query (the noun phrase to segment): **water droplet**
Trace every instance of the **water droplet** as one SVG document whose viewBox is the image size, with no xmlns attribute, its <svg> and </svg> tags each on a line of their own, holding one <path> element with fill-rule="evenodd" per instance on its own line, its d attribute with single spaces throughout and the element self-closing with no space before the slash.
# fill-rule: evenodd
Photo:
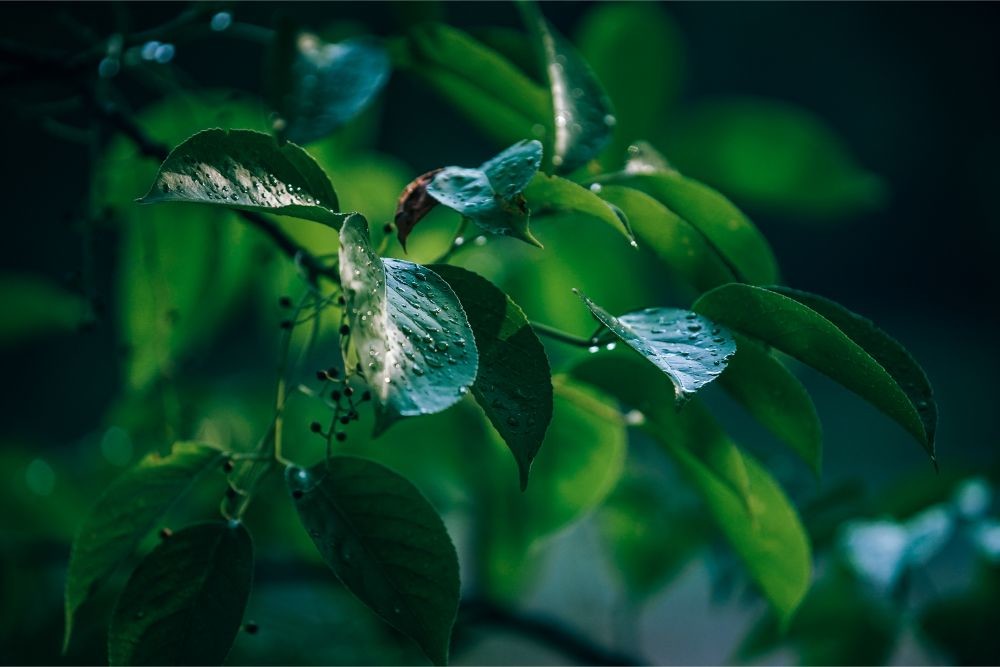
<svg viewBox="0 0 1000 667">
<path fill-rule="evenodd" d="M 595 345 L 588 347 L 588 352 L 592 354 L 596 353 L 600 350 L 599 346 Z"/>
<path fill-rule="evenodd" d="M 594 183 L 589 186 L 590 191 L 594 193 L 599 193 L 601 192 L 603 188 L 601 184 L 599 183 Z"/>
</svg>

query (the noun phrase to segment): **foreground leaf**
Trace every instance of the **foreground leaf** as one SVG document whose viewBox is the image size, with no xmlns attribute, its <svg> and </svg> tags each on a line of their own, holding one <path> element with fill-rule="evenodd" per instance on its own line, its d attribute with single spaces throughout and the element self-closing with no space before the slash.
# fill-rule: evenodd
<svg viewBox="0 0 1000 667">
<path fill-rule="evenodd" d="M 279 35 L 272 58 L 272 93 L 273 101 L 284 124 L 279 134 L 294 142 L 307 143 L 323 138 L 352 119 L 368 106 L 388 80 L 390 69 L 389 57 L 381 45 L 372 39 L 356 38 L 337 43 L 325 43 L 314 34 L 283 31 Z"/>
<path fill-rule="evenodd" d="M 808 590 L 811 574 L 811 560 L 809 543 L 797 514 L 777 483 L 760 463 L 737 449 L 701 403 L 695 399 L 679 412 L 671 406 L 667 388 L 660 375 L 647 366 L 628 359 L 591 358 L 573 369 L 573 376 L 601 388 L 646 416 L 643 429 L 658 441 L 699 493 L 716 524 L 746 566 L 749 573 L 784 622 L 790 618 Z M 735 460 L 722 467 L 720 454 L 728 448 L 730 457 L 737 456 L 746 479 L 744 496 L 732 482 Z"/>
<path fill-rule="evenodd" d="M 301 519 L 324 559 L 344 585 L 385 621 L 416 641 L 435 664 L 447 664 L 451 631 L 457 612 L 459 596 L 459 576 L 457 555 L 442 521 L 434 509 L 411 483 L 379 464 L 360 458 L 338 456 L 309 469 L 289 468 L 285 477 Z"/>
<path fill-rule="evenodd" d="M 427 268 L 401 260 L 379 258 L 371 247 L 367 222 L 361 215 L 347 217 L 340 234 L 340 274 L 346 297 L 352 340 L 375 400 L 376 434 L 381 433 L 399 418 L 439 412 L 455 404 L 475 381 L 478 365 L 478 355 L 473 334 L 460 302 L 446 282 Z"/>
<path fill-rule="evenodd" d="M 223 453 L 214 447 L 192 442 L 177 442 L 168 455 L 149 454 L 112 484 L 99 498 L 73 541 L 67 575 L 65 601 L 66 626 L 64 642 L 68 645 L 76 612 L 97 586 L 134 552 L 137 546 L 178 498 L 187 490 L 198 476 L 221 463 Z"/>
<path fill-rule="evenodd" d="M 522 192 L 538 170 L 542 155 L 542 144 L 537 141 L 522 141 L 508 148 L 476 169 L 457 167 L 446 167 L 435 173 L 426 186 L 427 193 L 437 201 L 475 222 L 479 227 L 493 234 L 510 235 L 540 247 L 528 229 L 529 212 Z"/>
<path fill-rule="evenodd" d="M 759 344 L 737 334 L 734 337 L 737 343 L 737 351 L 730 361 L 727 369 L 719 379 L 720 385 L 758 421 L 800 456 L 818 477 L 822 462 L 822 438 L 820 422 L 810 395 L 803 385 L 782 363 Z"/>
<path fill-rule="evenodd" d="M 195 525 L 179 531 L 159 544 L 139 565 L 129 579 L 116 605 L 110 624 L 108 643 L 110 665 L 210 665 L 223 663 L 240 629 L 253 578 L 253 545 L 250 535 L 240 522 L 216 522 Z"/>
<path fill-rule="evenodd" d="M 668 376 L 674 385 L 676 401 L 682 403 L 690 399 L 699 389 L 713 380 L 724 370 L 729 359 L 736 352 L 736 344 L 730 332 L 693 312 L 670 308 L 650 308 L 616 317 L 603 310 L 584 295 L 579 295 L 595 317 L 620 339 L 648 360 Z"/>
<path fill-rule="evenodd" d="M 281 146 L 269 135 L 247 130 L 230 130 L 210 129 L 198 133 L 173 150 L 161 166 L 150 190 L 140 201 L 144 203 L 173 202 L 190 202 L 216 205 L 239 210 L 266 212 L 311 220 L 338 228 L 344 216 L 338 213 L 338 200 L 329 179 L 313 159 L 299 146 L 287 144 Z"/>
<path fill-rule="evenodd" d="M 635 236 L 632 230 L 628 216 L 619 208 L 602 199 L 593 191 L 565 178 L 537 173 L 523 193 L 535 218 L 547 215 L 580 215 L 604 222 L 622 233 L 628 240 L 632 246 L 636 246 Z"/>
<path fill-rule="evenodd" d="M 934 433 L 936 407 L 930 397 L 929 386 L 921 370 L 902 347 L 867 321 L 834 304 L 817 301 L 818 297 L 795 292 L 799 299 L 786 295 L 783 288 L 770 289 L 730 283 L 702 296 L 693 306 L 695 310 L 740 332 L 769 344 L 823 373 L 864 398 L 911 433 L 935 462 Z M 837 320 L 832 321 L 806 303 L 814 303 Z M 844 331 L 837 324 L 844 323 Z"/>
<path fill-rule="evenodd" d="M 472 387 L 473 394 L 493 426 L 510 449 L 518 465 L 521 490 L 527 488 L 530 466 L 541 446 L 552 415 L 553 394 L 549 364 L 544 348 L 521 309 L 509 297 L 487 280 L 467 270 L 447 265 L 432 265 L 432 269 L 448 283 L 461 301 L 475 336 L 480 359 L 478 375 Z"/>
<path fill-rule="evenodd" d="M 616 121 L 610 101 L 588 65 L 570 43 L 552 29 L 535 5 L 521 2 L 520 7 L 541 53 L 545 72 L 549 83 L 553 116 L 553 138 L 551 163 L 558 173 L 569 173 L 584 165 L 596 156 L 610 140 Z"/>
</svg>

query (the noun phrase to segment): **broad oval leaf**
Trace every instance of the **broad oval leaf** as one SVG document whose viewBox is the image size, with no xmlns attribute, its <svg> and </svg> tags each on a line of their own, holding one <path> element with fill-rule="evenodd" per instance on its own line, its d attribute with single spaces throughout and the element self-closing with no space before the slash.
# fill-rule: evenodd
<svg viewBox="0 0 1000 667">
<path fill-rule="evenodd" d="M 934 434 L 936 408 L 930 397 L 930 388 L 922 371 L 901 346 L 871 324 L 840 306 L 814 296 L 779 288 L 765 288 L 730 283 L 704 294 L 693 306 L 695 310 L 740 332 L 763 341 L 813 367 L 864 398 L 901 425 L 917 439 L 935 462 Z"/>
<path fill-rule="evenodd" d="M 682 403 L 692 397 L 699 389 L 713 380 L 724 370 L 729 359 L 736 352 L 736 344 L 730 332 L 712 321 L 693 312 L 671 308 L 650 308 L 615 317 L 583 295 L 579 295 L 595 317 L 620 339 L 667 375 L 674 385 L 676 402 Z"/>
<path fill-rule="evenodd" d="M 416 264 L 396 259 L 381 259 L 371 248 L 367 221 L 356 214 L 347 218 L 340 232 L 340 276 L 345 291 L 353 344 L 361 360 L 362 369 L 375 399 L 376 434 L 381 433 L 399 418 L 439 412 L 456 403 L 476 380 L 478 355 L 473 334 L 461 304 L 448 284 L 433 272 Z"/>
<path fill-rule="evenodd" d="M 616 120 L 610 101 L 588 65 L 569 41 L 555 32 L 533 4 L 521 3 L 520 7 L 539 48 L 550 89 L 554 128 L 551 163 L 558 173 L 569 173 L 584 165 L 599 154 L 611 139 Z"/>
<path fill-rule="evenodd" d="M 100 497 L 76 535 L 71 550 L 66 582 L 65 601 L 66 628 L 64 642 L 69 644 L 75 612 L 86 601 L 97 585 L 109 575 L 134 552 L 140 541 L 154 528 L 155 524 L 202 473 L 218 465 L 224 454 L 212 446 L 191 442 L 177 442 L 167 456 L 151 453 L 113 483 Z"/>
<path fill-rule="evenodd" d="M 599 197 L 623 210 L 643 248 L 648 248 L 682 280 L 700 293 L 714 287 L 735 281 L 734 273 L 712 244 L 687 221 L 652 197 L 641 191 L 617 185 L 600 185 L 597 191 Z"/>
<path fill-rule="evenodd" d="M 599 187 L 591 190 L 567 179 L 542 173 L 537 173 L 523 192 L 533 215 L 537 218 L 546 215 L 581 215 L 604 222 L 622 233 L 633 247 L 637 245 L 628 215 L 620 208 L 598 196 Z"/>
<path fill-rule="evenodd" d="M 281 135 L 294 142 L 307 143 L 323 138 L 352 119 L 367 107 L 387 82 L 390 71 L 389 55 L 379 43 L 369 38 L 355 38 L 336 43 L 325 43 L 312 33 L 279 32 L 272 60 L 274 101 L 284 125 L 280 131 Z"/>
<path fill-rule="evenodd" d="M 530 137 L 540 138 L 545 132 L 546 118 L 551 115 L 546 91 L 501 55 L 463 32 L 440 23 L 425 23 L 416 26 L 409 31 L 396 58 L 397 65 L 414 74 L 442 96 L 471 122 L 503 145 Z"/>
<path fill-rule="evenodd" d="M 815 406 L 808 392 L 799 380 L 781 362 L 759 344 L 736 334 L 737 350 L 719 381 L 720 385 L 758 421 L 802 458 L 818 477 L 822 466 L 822 430 Z"/>
<path fill-rule="evenodd" d="M 233 521 L 200 524 L 180 530 L 161 542 L 138 566 L 129 579 L 115 606 L 109 629 L 109 660 L 111 665 L 210 665 L 223 663 L 240 629 L 253 578 L 253 545 L 250 535 L 241 523 Z"/>
<path fill-rule="evenodd" d="M 679 412 L 670 405 L 665 382 L 650 367 L 633 360 L 594 357 L 573 369 L 573 376 L 600 388 L 644 415 L 643 429 L 657 441 L 685 475 L 702 498 L 714 521 L 747 568 L 750 575 L 781 618 L 787 622 L 805 596 L 811 581 L 811 556 L 809 542 L 797 513 L 777 483 L 760 463 L 737 449 L 704 406 L 696 399 Z M 736 488 L 731 479 L 732 466 L 720 467 L 717 460 L 705 456 L 705 448 L 729 451 L 731 456 L 737 457 L 746 482 L 742 489 Z"/>
<path fill-rule="evenodd" d="M 459 598 L 459 567 L 456 553 L 442 521 L 432 506 L 409 481 L 381 465 L 365 459 L 345 456 L 336 456 L 309 469 L 289 467 L 286 472 L 287 484 L 301 519 L 324 559 L 344 585 L 385 621 L 416 641 L 431 660 L 440 666 L 447 663 L 451 629 L 456 617 Z"/>
<path fill-rule="evenodd" d="M 540 142 L 533 140 L 516 143 L 477 168 L 447 167 L 437 171 L 426 186 L 426 192 L 437 201 L 470 219 L 483 229 L 494 234 L 514 236 L 534 245 L 540 246 L 528 229 L 529 211 L 522 192 L 538 170 L 541 161 L 542 149 Z"/>
<path fill-rule="evenodd" d="M 742 97 L 735 97 L 704 102 L 685 110 L 670 123 L 668 143 L 671 157 L 684 171 L 713 184 L 741 203 L 788 216 L 819 219 L 847 215 L 876 207 L 885 197 L 885 186 L 877 176 L 861 168 L 835 131 L 820 118 L 801 108 L 780 101 Z"/>
<path fill-rule="evenodd" d="M 143 203 L 186 202 L 209 204 L 240 210 L 264 212 L 303 218 L 339 228 L 344 215 L 339 213 L 336 194 L 326 175 L 318 165 L 300 146 L 288 143 L 280 146 L 273 137 L 255 131 L 211 129 L 195 134 L 173 150 L 161 166 L 149 192 L 139 201 Z"/>
<path fill-rule="evenodd" d="M 549 364 L 544 348 L 521 309 L 509 297 L 487 280 L 470 271 L 449 265 L 432 265 L 432 269 L 448 283 L 461 301 L 475 336 L 479 357 L 479 371 L 471 391 L 493 426 L 510 449 L 518 465 L 521 489 L 527 488 L 530 466 L 541 446 L 552 415 L 553 394 Z"/>
<path fill-rule="evenodd" d="M 742 212 L 720 193 L 705 185 L 671 170 L 654 172 L 644 170 L 632 173 L 620 172 L 597 179 L 599 183 L 623 185 L 646 193 L 680 216 L 699 232 L 716 251 L 738 280 L 756 284 L 770 284 L 778 281 L 778 265 L 769 244 L 762 234 Z"/>
</svg>

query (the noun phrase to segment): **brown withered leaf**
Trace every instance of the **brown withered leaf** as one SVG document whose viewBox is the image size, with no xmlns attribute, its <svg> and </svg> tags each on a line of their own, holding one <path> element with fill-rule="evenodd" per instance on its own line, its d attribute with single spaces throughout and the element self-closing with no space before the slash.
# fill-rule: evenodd
<svg viewBox="0 0 1000 667">
<path fill-rule="evenodd" d="M 416 178 L 405 187 L 398 200 L 394 221 L 397 231 L 397 237 L 404 250 L 406 249 L 406 240 L 415 226 L 439 202 L 428 194 L 427 187 L 437 173 L 441 172 L 441 168 L 430 171 Z"/>
</svg>

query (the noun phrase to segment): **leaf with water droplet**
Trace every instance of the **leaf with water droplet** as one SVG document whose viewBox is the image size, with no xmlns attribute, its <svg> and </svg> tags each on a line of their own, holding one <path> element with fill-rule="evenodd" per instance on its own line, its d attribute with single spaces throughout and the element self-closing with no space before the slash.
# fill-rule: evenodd
<svg viewBox="0 0 1000 667">
<path fill-rule="evenodd" d="M 779 615 L 787 621 L 805 596 L 811 581 L 811 558 L 809 541 L 794 507 L 776 482 L 762 465 L 735 445 L 697 397 L 682 410 L 675 410 L 671 404 L 669 391 L 660 374 L 633 358 L 590 357 L 573 369 L 571 376 L 601 389 L 622 402 L 626 407 L 639 410 L 647 417 L 641 428 L 663 448 L 702 498 L 710 516 L 745 565 L 751 577 Z"/>
<path fill-rule="evenodd" d="M 437 201 L 470 219 L 484 230 L 494 234 L 513 236 L 540 247 L 528 229 L 530 213 L 522 193 L 540 166 L 542 146 L 540 142 L 533 140 L 515 144 L 476 168 L 446 167 L 437 172 L 426 186 L 426 192 Z"/>
<path fill-rule="evenodd" d="M 243 524 L 236 522 L 213 522 L 194 525 L 178 531 L 155 547 L 140 563 L 130 577 L 115 606 L 108 633 L 108 654 L 110 665 L 210 665 L 223 663 L 239 631 L 250 591 L 253 572 L 253 543 Z"/>
<path fill-rule="evenodd" d="M 223 452 L 209 445 L 192 442 L 179 442 L 174 444 L 169 454 L 150 453 L 136 465 L 112 483 L 100 497 L 85 519 L 73 541 L 66 580 L 65 603 L 66 624 L 64 644 L 68 645 L 76 612 L 101 582 L 114 572 L 122 562 L 132 555 L 142 539 L 154 529 L 156 523 L 201 474 L 217 466 L 222 460 Z"/>
<path fill-rule="evenodd" d="M 378 463 L 356 457 L 336 456 L 309 469 L 287 468 L 286 482 L 301 519 L 323 558 L 343 584 L 385 621 L 416 641 L 434 664 L 446 665 L 452 626 L 456 617 L 459 598 L 459 567 L 456 552 L 441 519 L 433 507 L 409 481 Z"/>
<path fill-rule="evenodd" d="M 628 215 L 619 208 L 602 199 L 599 190 L 591 190 L 565 178 L 537 173 L 524 191 L 524 196 L 536 219 L 551 215 L 558 219 L 579 216 L 597 220 L 609 225 L 623 234 L 632 245 L 637 244 Z"/>
<path fill-rule="evenodd" d="M 736 352 L 736 345 L 730 332 L 706 318 L 689 311 L 671 308 L 649 308 L 617 317 L 613 316 L 582 294 L 578 293 L 594 316 L 613 333 L 666 374 L 674 384 L 676 401 L 682 404 L 702 387 L 716 378 L 724 370 L 729 358 Z"/>
<path fill-rule="evenodd" d="M 519 6 L 539 48 L 550 89 L 553 117 L 553 140 L 551 162 L 557 173 L 570 173 L 595 158 L 611 139 L 616 121 L 610 100 L 588 65 L 570 42 L 554 31 L 534 4 L 521 2 Z"/>
<path fill-rule="evenodd" d="M 353 344 L 358 353 L 375 401 L 376 434 L 381 433 L 399 418 L 441 412 L 462 398 L 458 388 L 473 385 L 478 370 L 478 356 L 474 336 L 460 302 L 446 282 L 426 267 L 402 260 L 379 258 L 371 247 L 367 221 L 356 213 L 345 221 L 340 234 L 340 274 L 345 294 Z M 442 352 L 438 346 L 445 338 L 456 343 L 455 349 Z"/>
<path fill-rule="evenodd" d="M 292 142 L 307 143 L 323 138 L 355 117 L 368 106 L 388 81 L 390 70 L 390 59 L 384 48 L 372 38 L 355 38 L 336 43 L 326 43 L 315 35 L 284 27 L 278 30 L 269 55 L 269 97 L 283 124 L 279 134 Z"/>
<path fill-rule="evenodd" d="M 319 222 L 338 229 L 345 215 L 338 212 L 338 202 L 335 192 L 326 175 L 314 160 L 300 147 L 290 142 L 280 146 L 273 137 L 255 131 L 210 129 L 195 134 L 173 150 L 161 166 L 148 193 L 140 199 L 140 203 L 185 202 L 208 204 L 235 209 L 285 215 Z"/>
<path fill-rule="evenodd" d="M 450 285 L 461 301 L 475 336 L 480 358 L 478 375 L 472 387 L 473 395 L 518 462 L 521 489 L 527 488 L 530 466 L 541 446 L 552 415 L 552 392 L 551 375 L 545 350 L 522 311 L 509 297 L 487 280 L 462 268 L 446 265 L 432 265 L 432 269 Z"/>
<path fill-rule="evenodd" d="M 934 437 L 936 426 L 936 409 L 929 384 L 923 371 L 903 347 L 867 320 L 824 298 L 782 287 L 765 288 L 730 283 L 706 293 L 695 302 L 694 309 L 737 331 L 762 341 L 820 371 L 859 395 L 897 422 L 916 438 L 935 462 Z"/>
</svg>

